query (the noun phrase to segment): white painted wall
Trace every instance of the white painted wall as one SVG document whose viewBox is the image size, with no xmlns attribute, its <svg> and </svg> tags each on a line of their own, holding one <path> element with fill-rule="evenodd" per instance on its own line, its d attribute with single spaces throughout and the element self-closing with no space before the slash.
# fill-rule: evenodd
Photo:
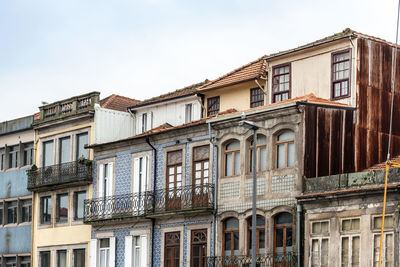
<svg viewBox="0 0 400 267">
<path fill-rule="evenodd" d="M 95 107 L 94 126 L 95 130 L 93 143 L 97 144 L 114 141 L 130 137 L 134 135 L 134 119 L 130 113 L 126 112 L 117 111 L 103 108 L 96 104 Z"/>
<path fill-rule="evenodd" d="M 142 114 L 147 113 L 147 130 L 157 127 L 165 123 L 170 123 L 173 127 L 185 123 L 185 108 L 186 104 L 192 104 L 192 121 L 197 120 L 201 118 L 201 106 L 199 102 L 195 96 L 190 96 L 170 101 L 166 101 L 161 103 L 145 106 L 135 109 L 136 125 L 136 130 L 135 134 L 139 134 L 142 133 Z"/>
</svg>

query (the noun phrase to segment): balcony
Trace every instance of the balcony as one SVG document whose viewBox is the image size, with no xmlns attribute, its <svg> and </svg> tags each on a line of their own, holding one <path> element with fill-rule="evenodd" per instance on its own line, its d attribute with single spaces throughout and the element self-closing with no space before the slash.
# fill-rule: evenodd
<svg viewBox="0 0 400 267">
<path fill-rule="evenodd" d="M 214 188 L 212 184 L 205 184 L 197 186 L 188 186 L 172 189 L 167 189 L 130 194 L 113 196 L 93 199 L 87 199 L 84 204 L 85 206 L 84 222 L 89 223 L 93 223 L 101 221 L 130 220 L 135 220 L 143 218 L 152 218 L 172 214 L 196 212 L 209 211 L 213 211 L 214 195 Z"/>
<path fill-rule="evenodd" d="M 285 254 L 265 254 L 257 255 L 256 262 L 256 267 L 293 267 L 297 266 L 297 256 L 292 253 L 287 253 Z M 210 267 L 250 267 L 252 262 L 251 260 L 251 256 L 231 256 L 233 257 L 225 256 L 218 256 L 216 257 L 207 257 L 207 266 Z"/>
<path fill-rule="evenodd" d="M 52 190 L 59 188 L 68 187 L 72 185 L 76 186 L 79 185 L 83 185 L 92 183 L 92 168 L 91 164 L 87 164 L 77 161 L 49 166 L 37 169 L 38 170 L 28 170 L 27 173 L 28 179 L 28 183 L 27 188 L 31 191 L 45 191 L 51 188 Z"/>
<path fill-rule="evenodd" d="M 93 92 L 91 93 L 77 96 L 40 107 L 40 119 L 34 123 L 36 125 L 45 122 L 67 117 L 74 115 L 83 113 L 91 111 L 94 111 L 94 104 L 99 103 L 99 92 Z"/>
</svg>

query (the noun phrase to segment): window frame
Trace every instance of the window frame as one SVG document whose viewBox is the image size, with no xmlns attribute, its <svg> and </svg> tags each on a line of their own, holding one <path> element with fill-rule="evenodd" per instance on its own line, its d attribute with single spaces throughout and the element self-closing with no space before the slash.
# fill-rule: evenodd
<svg viewBox="0 0 400 267">
<path fill-rule="evenodd" d="M 40 214 L 39 218 L 40 222 L 40 225 L 52 225 L 53 213 L 52 207 L 53 209 L 53 204 L 52 195 L 46 195 L 40 197 Z M 46 201 L 48 208 L 47 206 L 47 211 L 50 211 L 50 214 L 46 213 L 45 215 L 44 212 L 44 204 L 43 200 L 46 199 L 47 199 L 47 203 Z M 44 221 L 44 216 L 47 216 L 50 215 L 50 220 L 48 221 Z M 48 199 L 49 201 L 50 199 L 50 205 L 49 203 Z"/>
<path fill-rule="evenodd" d="M 143 113 L 141 117 L 141 131 L 142 133 L 147 131 L 147 113 Z"/>
<path fill-rule="evenodd" d="M 32 221 L 32 199 L 21 199 L 20 201 L 21 205 L 20 203 L 21 208 L 20 209 L 21 215 L 19 216 L 20 218 L 20 223 L 31 223 Z M 27 213 L 28 211 L 27 217 L 28 215 L 28 220 L 26 221 L 24 221 L 24 209 L 27 208 Z"/>
<path fill-rule="evenodd" d="M 23 162 L 23 166 L 28 166 L 33 164 L 33 158 L 34 154 L 33 153 L 33 149 L 34 145 L 33 142 L 23 143 L 24 147 L 23 151 L 24 155 Z"/>
<path fill-rule="evenodd" d="M 310 266 L 312 266 L 313 254 L 313 241 L 317 240 L 318 242 L 318 249 L 319 247 L 318 253 L 319 251 L 318 260 L 319 260 L 318 265 L 322 267 L 321 258 L 322 260 L 322 242 L 323 240 L 327 240 L 328 244 L 328 249 L 327 253 L 328 257 L 328 265 L 326 266 L 329 266 L 329 253 L 330 237 L 328 236 L 316 236 L 310 238 L 310 246 L 309 244 L 310 250 Z"/>
<path fill-rule="evenodd" d="M 205 249 L 204 254 L 203 256 L 203 251 L 200 251 L 200 255 L 198 256 L 199 262 L 199 266 L 204 266 L 205 263 L 207 263 L 207 258 L 208 238 L 208 233 L 207 229 L 193 229 L 191 230 L 190 231 L 190 267 L 193 267 L 193 263 L 195 259 L 193 251 L 196 246 L 205 246 Z M 194 237 L 197 232 L 201 232 L 205 233 L 206 239 L 206 241 L 197 241 L 197 243 L 194 239 Z"/>
<path fill-rule="evenodd" d="M 210 116 L 217 114 L 220 112 L 220 96 L 215 96 L 213 97 L 207 98 L 207 117 Z M 210 109 L 210 107 L 214 107 L 215 105 L 217 108 Z M 215 101 L 214 103 L 210 103 L 210 102 Z"/>
<path fill-rule="evenodd" d="M 394 231 L 384 231 L 383 236 L 384 234 L 384 237 L 382 241 L 382 252 L 381 267 L 386 267 L 386 241 L 387 235 L 392 235 L 392 241 L 393 257 L 391 260 L 392 264 L 394 264 L 395 256 L 395 235 Z M 380 232 L 376 232 L 372 233 L 372 265 L 370 266 L 375 266 L 375 237 L 377 236 L 379 239 L 380 241 Z M 379 262 L 379 259 L 376 261 Z"/>
<path fill-rule="evenodd" d="M 185 123 L 189 123 L 189 122 L 193 121 L 193 104 L 191 103 L 187 104 L 185 104 Z"/>
<path fill-rule="evenodd" d="M 235 248 L 234 247 L 234 236 L 237 231 L 238 235 L 238 251 L 240 247 L 240 222 L 238 218 L 234 217 L 229 217 L 225 219 L 224 218 L 222 229 L 223 230 L 222 237 L 222 253 L 223 257 L 231 257 L 231 258 L 236 256 L 238 255 L 234 255 Z M 227 233 L 231 235 L 231 254 L 230 256 L 226 256 L 225 253 L 225 234 Z M 238 221 L 238 228 L 231 228 L 227 229 L 226 226 L 227 221 L 231 219 L 234 219 Z"/>
<path fill-rule="evenodd" d="M 174 231 L 170 232 L 165 232 L 164 235 L 164 265 L 167 266 L 167 260 L 169 259 L 167 251 L 167 248 L 172 248 L 175 250 L 177 249 L 179 253 L 179 263 L 181 263 L 181 246 L 182 236 L 181 231 Z M 168 235 L 178 235 L 179 240 L 178 241 L 176 244 L 167 244 L 168 239 L 167 238 Z M 174 262 L 172 262 L 172 265 L 175 266 L 175 261 L 176 259 L 175 254 L 172 258 Z"/>
<path fill-rule="evenodd" d="M 342 50 L 331 53 L 331 100 L 337 100 L 347 98 L 351 96 L 351 83 L 352 63 L 352 51 L 351 47 L 346 49 Z M 347 60 L 339 62 L 334 62 L 334 58 L 335 56 L 340 54 L 344 54 L 345 53 L 349 53 L 349 60 L 348 58 L 349 64 L 349 77 L 345 79 L 337 80 L 334 79 L 334 65 L 343 62 L 347 61 Z M 346 81 L 347 80 L 348 82 L 348 91 L 347 95 L 344 95 L 340 94 L 340 96 L 335 97 L 334 90 L 334 84 L 338 82 Z"/>
<path fill-rule="evenodd" d="M 8 147 L 8 169 L 12 169 L 17 168 L 20 166 L 20 145 L 13 145 Z M 11 150 L 12 149 L 14 150 Z"/>
<path fill-rule="evenodd" d="M 62 193 L 56 194 L 56 223 L 62 224 L 63 223 L 68 223 L 69 221 L 69 215 L 70 206 L 69 208 L 70 197 L 68 192 L 66 193 Z M 60 198 L 62 197 L 67 197 L 67 216 L 66 220 L 60 220 Z"/>
<path fill-rule="evenodd" d="M 87 195 L 87 191 L 85 190 L 81 190 L 79 191 L 74 191 L 73 194 L 73 220 L 78 221 L 82 221 L 84 218 L 84 202 L 82 203 L 83 207 L 83 211 L 82 218 L 78 217 L 77 214 L 78 208 L 77 210 L 78 205 L 77 200 L 77 196 L 80 194 L 84 194 L 85 196 L 84 200 L 86 199 Z"/>
<path fill-rule="evenodd" d="M 275 95 L 281 95 L 285 93 L 288 93 L 288 99 L 291 99 L 291 95 L 292 79 L 292 73 L 291 62 L 287 62 L 289 63 L 285 63 L 277 65 L 272 67 L 272 71 L 271 88 L 271 103 L 278 103 L 284 100 L 281 100 L 276 102 L 275 99 Z M 285 68 L 283 67 L 289 67 L 289 90 L 285 91 L 281 91 L 275 92 L 274 89 L 274 78 L 277 76 L 285 75 L 287 73 L 276 75 L 275 74 L 275 69 L 281 68 Z"/>
<path fill-rule="evenodd" d="M 360 241 L 359 253 L 359 257 L 358 258 L 360 264 L 361 238 L 361 234 L 359 233 L 354 234 L 348 233 L 350 234 L 341 234 L 340 237 L 340 242 L 339 247 L 340 245 L 339 258 L 340 266 L 342 266 L 342 261 L 343 243 L 343 238 L 347 238 L 349 239 L 349 243 L 348 260 L 349 266 L 352 266 L 353 262 L 353 239 L 356 237 L 358 237 Z"/>
<path fill-rule="evenodd" d="M 192 154 L 192 185 L 196 187 L 196 180 L 200 180 L 201 181 L 200 185 L 202 186 L 206 184 L 210 184 L 211 183 L 210 178 L 210 156 L 211 150 L 210 152 L 210 147 L 207 143 L 206 145 L 202 145 L 196 146 L 192 148 L 193 153 Z M 205 148 L 206 146 L 208 149 L 208 157 L 206 158 L 197 159 L 195 154 L 197 149 Z M 200 175 L 201 177 L 196 178 L 196 164 L 200 164 L 201 166 Z M 208 175 L 206 178 L 205 173 L 206 169 L 208 171 Z M 208 181 L 209 182 L 205 183 L 204 182 L 205 177 Z M 209 168 L 205 168 L 205 163 L 207 163 L 208 167 Z"/>
<path fill-rule="evenodd" d="M 293 161 L 293 166 L 288 166 L 288 144 L 293 142 L 294 150 L 293 154 L 294 153 L 293 157 L 295 162 L 296 154 L 295 139 L 295 133 L 293 130 L 289 129 L 285 129 L 283 130 L 278 132 L 275 136 L 275 169 L 280 170 L 278 169 L 294 168 L 295 166 L 294 162 Z M 279 145 L 281 145 L 284 144 L 285 146 L 285 161 L 284 166 L 280 168 L 279 165 L 279 148 L 278 150 Z M 280 141 L 278 140 L 279 136 L 285 133 L 286 132 L 292 132 L 294 136 L 293 139 L 291 139 Z"/>
<path fill-rule="evenodd" d="M 258 227 L 256 222 L 256 254 L 259 255 L 260 253 L 259 251 L 260 247 L 260 232 L 263 231 L 264 233 L 264 253 L 260 254 L 265 254 L 267 246 L 266 245 L 267 239 L 265 223 L 266 225 L 266 219 L 265 217 L 261 215 L 257 215 L 256 218 L 263 218 L 264 220 L 264 225 Z M 250 216 L 246 218 L 247 230 L 247 255 L 249 256 L 251 255 L 250 250 L 252 247 L 251 241 L 252 229 L 252 216 Z"/>
<path fill-rule="evenodd" d="M 339 231 L 342 235 L 342 232 L 345 236 L 348 233 L 359 233 L 361 228 L 361 217 L 357 217 L 358 216 L 354 217 L 350 217 L 344 218 L 340 218 L 340 229 Z M 360 224 L 360 228 L 355 230 L 343 230 L 343 221 L 348 220 L 353 221 L 351 220 L 355 220 L 358 219 Z"/>
<path fill-rule="evenodd" d="M 233 177 L 241 175 L 240 163 L 241 159 L 240 146 L 241 145 L 240 140 L 236 139 L 231 139 L 224 143 L 223 148 L 223 177 Z M 231 175 L 227 175 L 227 155 L 230 154 L 232 155 L 232 173 Z M 239 173 L 237 174 L 235 174 L 235 154 L 238 153 L 239 153 Z M 227 150 L 227 146 L 234 142 L 238 142 L 239 143 L 239 147 L 237 149 L 233 149 Z"/>
<path fill-rule="evenodd" d="M 257 156 L 256 154 L 257 160 L 257 173 L 259 172 L 263 172 L 267 171 L 268 168 L 267 163 L 268 163 L 267 156 L 268 158 L 267 143 L 268 143 L 267 136 L 263 134 L 257 134 L 257 142 L 258 140 L 259 135 L 264 136 L 266 140 L 266 142 L 261 144 L 258 141 L 256 146 L 257 150 Z M 248 174 L 252 174 L 252 150 L 253 146 L 251 143 L 253 140 L 253 136 L 247 140 L 248 150 L 248 163 L 247 161 Z M 265 170 L 261 170 L 261 148 L 262 148 L 265 147 L 265 153 L 266 153 L 265 157 L 267 161 L 265 164 Z"/>
<path fill-rule="evenodd" d="M 265 93 L 264 90 L 259 87 L 255 87 L 250 89 L 250 108 L 253 108 L 265 105 L 265 96 L 264 98 Z M 254 99 L 252 98 L 256 98 L 261 96 L 260 95 L 262 96 L 262 100 L 259 100 L 253 101 Z"/>
<path fill-rule="evenodd" d="M 11 200 L 9 201 L 5 201 L 5 204 L 7 211 L 6 217 L 5 224 L 18 224 L 18 216 L 19 218 L 18 209 L 18 200 Z M 14 218 L 12 222 L 9 221 L 9 214 L 11 208 L 14 214 L 13 217 Z M 15 204 L 14 203 L 16 204 L 10 207 L 11 204 Z"/>
</svg>

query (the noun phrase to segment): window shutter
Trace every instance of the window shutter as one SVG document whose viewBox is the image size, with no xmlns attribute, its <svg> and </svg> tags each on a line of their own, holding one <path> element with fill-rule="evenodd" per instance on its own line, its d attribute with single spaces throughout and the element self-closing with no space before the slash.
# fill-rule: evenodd
<svg viewBox="0 0 400 267">
<path fill-rule="evenodd" d="M 108 196 L 112 196 L 113 194 L 113 183 L 114 179 L 113 174 L 113 163 L 111 162 L 109 163 L 108 164 L 108 177 L 107 182 L 108 180 L 107 190 L 106 195 Z"/>
<path fill-rule="evenodd" d="M 116 241 L 115 237 L 110 237 L 110 259 L 109 257 L 110 262 L 109 267 L 115 267 L 115 262 L 116 246 Z"/>
<path fill-rule="evenodd" d="M 132 235 L 131 237 L 130 235 L 125 237 L 125 251 L 124 266 L 127 267 L 132 267 Z"/>
<path fill-rule="evenodd" d="M 104 195 L 104 164 L 100 164 L 99 166 L 98 181 L 98 193 L 99 195 L 95 197 L 103 197 Z"/>
<path fill-rule="evenodd" d="M 141 266 L 147 267 L 147 237 L 146 235 L 142 235 L 141 238 L 141 258 L 140 256 L 141 262 Z"/>
<path fill-rule="evenodd" d="M 148 125 L 147 130 L 149 130 L 153 128 L 153 112 L 149 112 L 148 115 L 148 120 L 147 127 Z"/>
<path fill-rule="evenodd" d="M 147 189 L 147 185 L 148 181 L 147 174 L 148 158 L 149 157 L 145 156 L 142 161 L 142 182 L 141 187 L 142 185 L 141 192 L 145 192 Z"/>
<path fill-rule="evenodd" d="M 96 267 L 97 261 L 97 239 L 91 239 L 90 242 L 90 249 L 89 253 L 90 257 L 90 267 Z"/>
<path fill-rule="evenodd" d="M 134 169 L 133 186 L 133 193 L 138 193 L 139 191 L 139 173 L 140 165 L 139 167 L 140 159 L 138 158 L 134 158 Z"/>
</svg>

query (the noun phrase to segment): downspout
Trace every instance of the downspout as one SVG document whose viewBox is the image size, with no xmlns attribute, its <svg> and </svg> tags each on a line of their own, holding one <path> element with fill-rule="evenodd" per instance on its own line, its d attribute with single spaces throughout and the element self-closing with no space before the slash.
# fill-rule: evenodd
<svg viewBox="0 0 400 267">
<path fill-rule="evenodd" d="M 149 136 L 146 136 L 146 143 L 152 148 L 153 152 L 154 161 L 153 170 L 153 174 L 152 193 L 156 192 L 155 191 L 156 176 L 157 156 L 157 151 L 154 146 L 150 143 Z M 153 217 L 151 220 L 152 222 L 151 237 L 151 266 L 154 267 L 154 240 L 155 224 L 155 220 Z M 155 200 L 153 196 L 153 207 L 154 209 Z"/>
<path fill-rule="evenodd" d="M 216 230 L 217 230 L 216 226 L 217 206 L 218 202 L 217 204 L 218 197 L 217 199 L 218 191 L 218 147 L 216 142 L 216 138 L 212 137 L 211 129 L 211 125 L 212 124 L 208 123 L 209 137 L 210 141 L 214 148 L 216 152 L 216 160 L 214 161 L 216 164 L 215 168 L 216 168 L 215 176 L 214 191 L 214 203 L 213 222 L 213 229 L 214 227 L 213 236 L 213 243 L 214 243 L 212 252 L 211 253 L 215 258 L 216 256 Z"/>
<path fill-rule="evenodd" d="M 296 233 L 297 245 L 297 267 L 301 267 L 301 246 L 301 221 L 302 207 L 299 203 L 297 206 L 297 214 L 296 219 L 297 229 Z"/>
</svg>

